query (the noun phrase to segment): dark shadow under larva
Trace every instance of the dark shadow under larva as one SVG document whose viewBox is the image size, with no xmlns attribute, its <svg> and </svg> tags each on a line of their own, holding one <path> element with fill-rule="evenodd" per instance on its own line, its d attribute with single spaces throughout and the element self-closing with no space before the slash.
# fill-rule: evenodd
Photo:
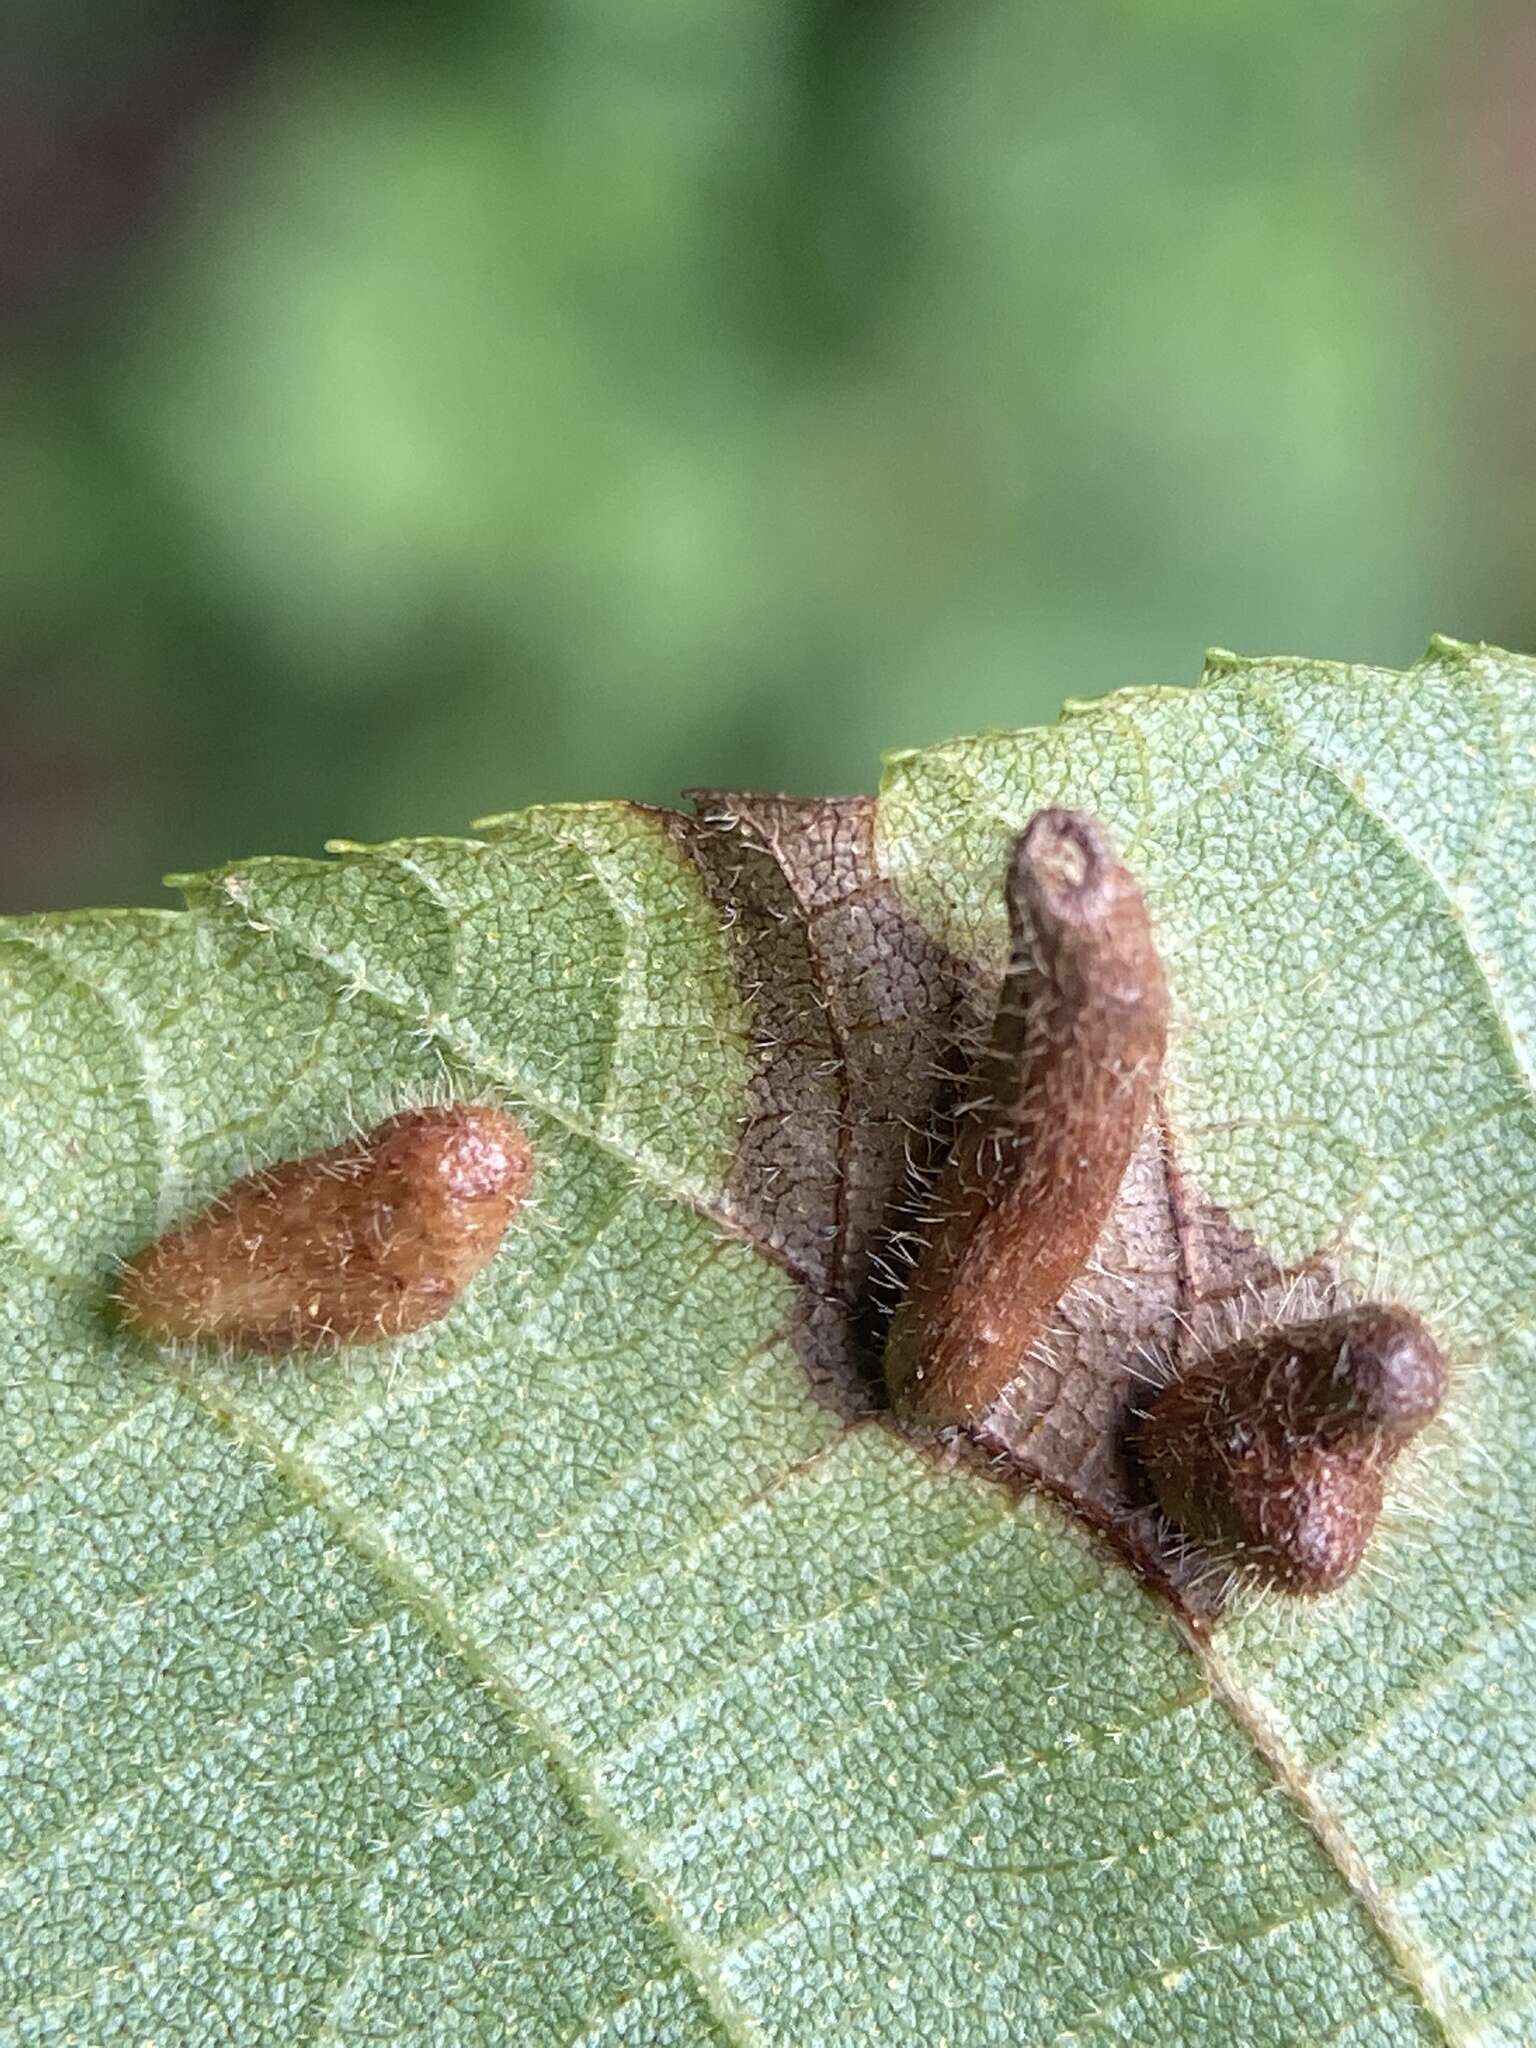
<svg viewBox="0 0 1536 2048">
<path fill-rule="evenodd" d="M 1139 1426 L 1135 1446 L 1159 1504 L 1179 1532 L 1207 1550 L 1292 1595 L 1317 1595 L 1341 1585 L 1358 1567 L 1380 1514 L 1387 1470 L 1408 1442 L 1439 1412 L 1447 1386 L 1446 1360 L 1420 1320 L 1403 1307 L 1366 1305 L 1306 1323 L 1265 1331 L 1210 1355 L 1177 1376 L 1156 1395 Z"/>
<path fill-rule="evenodd" d="M 885 1371 L 892 1404 L 903 1417 L 937 1425 L 974 1421 L 1001 1393 L 1068 1286 L 1084 1266 L 1114 1203 L 1159 1082 L 1169 1012 L 1166 983 L 1142 892 L 1097 820 L 1080 811 L 1039 811 L 1015 843 L 1006 878 L 1012 949 L 991 1039 L 976 1072 L 949 1163 L 930 1201 L 930 1233 L 886 1342 Z"/>
<path fill-rule="evenodd" d="M 376 1342 L 414 1332 L 445 1314 L 495 1253 L 525 1194 L 533 1169 L 532 1150 L 519 1124 L 493 1106 L 461 1104 L 401 1111 L 360 1138 L 247 1175 L 193 1217 L 153 1241 L 125 1264 L 115 1296 L 123 1322 L 155 1341 L 215 1343 L 246 1350 L 280 1351 Z"/>
</svg>

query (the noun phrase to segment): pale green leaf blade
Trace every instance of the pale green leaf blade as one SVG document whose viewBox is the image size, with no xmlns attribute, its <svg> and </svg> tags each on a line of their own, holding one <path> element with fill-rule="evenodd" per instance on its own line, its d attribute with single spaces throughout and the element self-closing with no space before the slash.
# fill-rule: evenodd
<svg viewBox="0 0 1536 2048">
<path fill-rule="evenodd" d="M 1202 1658 L 1139 1586 L 1051 1507 L 936 1473 L 882 1429 L 845 1430 L 810 1398 L 790 1338 L 793 1283 L 718 1220 L 748 1065 L 726 934 L 657 822 L 620 809 L 530 815 L 477 842 L 348 851 L 338 863 L 250 862 L 198 889 L 186 915 L 37 921 L 5 944 L 0 1081 L 8 1426 L 0 1548 L 7 1626 L 3 2040 L 701 2042 L 1515 2040 L 1533 1976 L 1527 1933 L 1478 1956 L 1467 1939 L 1494 1872 L 1516 1868 L 1531 1741 L 1529 1463 L 1487 1486 L 1473 1457 L 1529 1439 L 1528 1228 L 1511 1207 L 1496 1290 L 1457 1306 L 1445 1229 L 1397 1235 L 1421 1205 L 1438 1227 L 1458 1183 L 1470 1224 L 1529 1184 L 1529 1101 L 1507 1047 L 1529 1041 L 1531 935 L 1519 889 L 1471 858 L 1530 797 L 1513 736 L 1529 701 L 1517 670 L 1453 658 L 1437 678 L 1451 740 L 1393 757 L 1397 684 L 1335 676 L 1337 761 L 1297 736 L 1318 680 L 1286 667 L 1218 679 L 1198 695 L 1126 698 L 1053 734 L 967 743 L 898 765 L 886 803 L 885 858 L 949 936 L 993 933 L 998 845 L 1020 812 L 1063 795 L 1104 810 L 1150 878 L 1186 1020 L 1174 1090 L 1211 1191 L 1289 1245 L 1347 1213 L 1359 1252 L 1419 1270 L 1433 1235 L 1451 1328 L 1489 1350 L 1471 1443 L 1435 1452 L 1473 1505 L 1377 1584 L 1300 1621 L 1241 1615 Z M 100 1313 L 112 1261 L 257 1160 L 301 1152 L 411 1100 L 494 1090 L 524 1117 L 541 1158 L 536 1202 L 499 1259 L 449 1321 L 398 1350 L 303 1365 L 203 1364 L 180 1386 Z M 1381 813 L 1424 834 L 1380 969 L 1399 1081 L 1437 1040 L 1414 1037 L 1413 975 L 1428 963 L 1501 1053 L 1463 1075 L 1495 1163 L 1472 1175 L 1424 1130 L 1325 1097 L 1310 1145 L 1284 1116 L 1241 1125 L 1212 1107 L 1276 1060 L 1267 992 L 1299 986 L 1307 857 L 1275 830 L 1301 786 L 1346 911 L 1377 874 L 1342 851 Z M 1500 1653 L 1501 1744 L 1473 1744 L 1373 1786 L 1366 1729 L 1391 1705 L 1441 1706 L 1441 1733 L 1488 1728 L 1487 1702 L 1449 1690 L 1478 1665 L 1480 1630 Z M 1322 1087 L 1359 1014 L 1344 1002 L 1291 1019 L 1292 1076 Z M 1453 872 L 1480 944 L 1524 1001 L 1468 986 L 1445 930 Z M 1410 1677 L 1388 1617 L 1422 1624 Z M 1459 784 L 1429 774 L 1455 741 L 1470 761 Z"/>
</svg>

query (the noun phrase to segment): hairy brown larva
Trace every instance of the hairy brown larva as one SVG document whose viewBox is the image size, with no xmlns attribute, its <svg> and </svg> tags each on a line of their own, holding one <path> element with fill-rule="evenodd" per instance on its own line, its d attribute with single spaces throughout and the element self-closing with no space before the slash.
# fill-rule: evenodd
<svg viewBox="0 0 1536 2048">
<path fill-rule="evenodd" d="M 1000 1394 L 1063 1293 L 1087 1261 L 1120 1187 L 1160 1077 L 1169 1008 L 1165 980 L 1142 892 L 1098 821 L 1081 811 L 1039 811 L 1015 843 L 1005 881 L 1013 944 L 990 1044 L 978 1067 L 953 1151 L 933 1201 L 934 1224 L 888 1338 L 884 1368 L 893 1405 L 908 1418 L 941 1425 L 975 1420 Z"/>
<path fill-rule="evenodd" d="M 1013 945 L 991 1040 L 975 1069 L 908 1294 L 892 1323 L 885 1354 L 886 1383 L 897 1414 L 926 1425 L 982 1425 L 1040 1342 L 1099 1242 L 1158 1086 L 1167 1030 L 1167 987 L 1142 895 L 1096 820 L 1076 811 L 1041 811 L 1015 843 L 1006 882 Z M 1404 1308 L 1369 1305 L 1324 1311 L 1232 1341 L 1179 1372 L 1129 1425 L 1132 1460 L 1166 1519 L 1162 1554 L 1201 1556 L 1294 1595 L 1318 1595 L 1343 1583 L 1358 1566 L 1377 1523 L 1391 1461 L 1441 1408 L 1447 1364 L 1422 1322 Z"/>
<path fill-rule="evenodd" d="M 400 1111 L 365 1136 L 246 1176 L 192 1218 L 148 1244 L 124 1268 L 115 1297 L 124 1323 L 157 1341 L 216 1342 L 241 1349 L 276 1351 L 372 1342 L 411 1333 L 445 1314 L 494 1254 L 522 1200 L 534 1167 L 531 1149 L 518 1123 L 492 1106 L 459 1104 Z"/>
<path fill-rule="evenodd" d="M 1180 1532 L 1287 1593 L 1316 1596 L 1342 1584 L 1357 1569 L 1381 1511 L 1385 1478 L 1393 1459 L 1440 1409 L 1447 1385 L 1446 1361 L 1421 1320 L 1402 1307 L 1370 1305 L 1248 1338 L 1204 1359 L 1162 1388 L 1139 1426 L 1137 1449 L 1159 1503 Z"/>
</svg>

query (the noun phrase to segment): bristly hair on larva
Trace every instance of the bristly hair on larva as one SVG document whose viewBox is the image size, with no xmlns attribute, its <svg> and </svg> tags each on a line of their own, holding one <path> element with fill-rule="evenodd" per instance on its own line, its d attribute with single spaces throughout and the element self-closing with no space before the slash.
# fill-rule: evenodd
<svg viewBox="0 0 1536 2048">
<path fill-rule="evenodd" d="M 1013 846 L 1005 882 L 1011 929 L 1010 961 L 989 1043 L 966 1085 L 949 1162 L 929 1201 L 911 1285 L 886 1339 L 885 1372 L 892 1405 L 906 1419 L 939 1426 L 975 1421 L 1000 1394 L 1072 1280 L 1084 1269 L 1119 1190 L 1159 1082 L 1167 1037 L 1168 991 L 1142 891 L 1097 820 L 1083 812 L 1055 808 L 1037 813 Z"/>
<path fill-rule="evenodd" d="M 409 1334 L 443 1317 L 494 1255 L 525 1196 L 535 1165 L 529 1141 L 517 1121 L 491 1105 L 454 1103 L 403 1110 L 373 1129 L 328 1149 L 275 1164 L 243 1177 L 197 1214 L 156 1239 L 125 1263 L 113 1299 L 126 1326 L 159 1343 L 213 1344 L 231 1349 L 276 1352 L 376 1343 Z"/>
<path fill-rule="evenodd" d="M 1401 1453 L 1441 1411 L 1448 1380 L 1446 1358 L 1422 1321 L 1404 1307 L 1366 1304 L 1315 1319 L 1254 1332 L 1179 1371 L 1155 1394 L 1140 1421 L 1134 1447 L 1152 1490 L 1178 1539 L 1197 1547 L 1215 1570 L 1230 1570 L 1291 1595 L 1313 1596 L 1334 1590 L 1359 1570 L 1382 1510 L 1387 1472 Z"/>
</svg>

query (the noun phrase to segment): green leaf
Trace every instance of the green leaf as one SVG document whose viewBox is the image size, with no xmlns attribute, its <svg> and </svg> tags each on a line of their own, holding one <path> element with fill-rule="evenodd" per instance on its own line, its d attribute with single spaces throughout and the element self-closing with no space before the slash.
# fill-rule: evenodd
<svg viewBox="0 0 1536 2048">
<path fill-rule="evenodd" d="M 1426 1309 L 1462 1365 L 1450 1423 L 1410 1474 L 1425 1520 L 1387 1529 L 1369 1576 L 1304 1610 L 1242 1600 L 1207 1639 L 1049 1500 L 941 1469 L 878 1422 L 851 1426 L 806 1381 L 803 1270 L 746 1224 L 731 1181 L 768 991 L 738 993 L 738 934 L 669 820 L 619 806 L 523 814 L 483 836 L 247 863 L 190 885 L 186 911 L 44 918 L 7 927 L 0 951 L 0 1312 L 4 1333 L 0 2042 L 657 2044 L 1291 2043 L 1519 2043 L 1536 2002 L 1536 1330 L 1536 929 L 1530 849 L 1536 778 L 1536 667 L 1439 642 L 1411 676 L 1217 657 L 1200 691 L 1126 693 L 1041 732 L 985 736 L 893 761 L 878 813 L 878 861 L 933 939 L 963 957 L 996 958 L 1003 848 L 1033 808 L 1064 799 L 1102 812 L 1149 887 L 1177 1003 L 1169 1112 L 1204 1193 L 1288 1256 L 1331 1245 L 1349 1271 Z M 113 1263 L 255 1164 L 312 1150 L 411 1101 L 473 1095 L 510 1103 L 537 1147 L 536 1195 L 496 1262 L 443 1323 L 397 1346 L 302 1361 L 156 1358 L 106 1315 Z"/>
</svg>

